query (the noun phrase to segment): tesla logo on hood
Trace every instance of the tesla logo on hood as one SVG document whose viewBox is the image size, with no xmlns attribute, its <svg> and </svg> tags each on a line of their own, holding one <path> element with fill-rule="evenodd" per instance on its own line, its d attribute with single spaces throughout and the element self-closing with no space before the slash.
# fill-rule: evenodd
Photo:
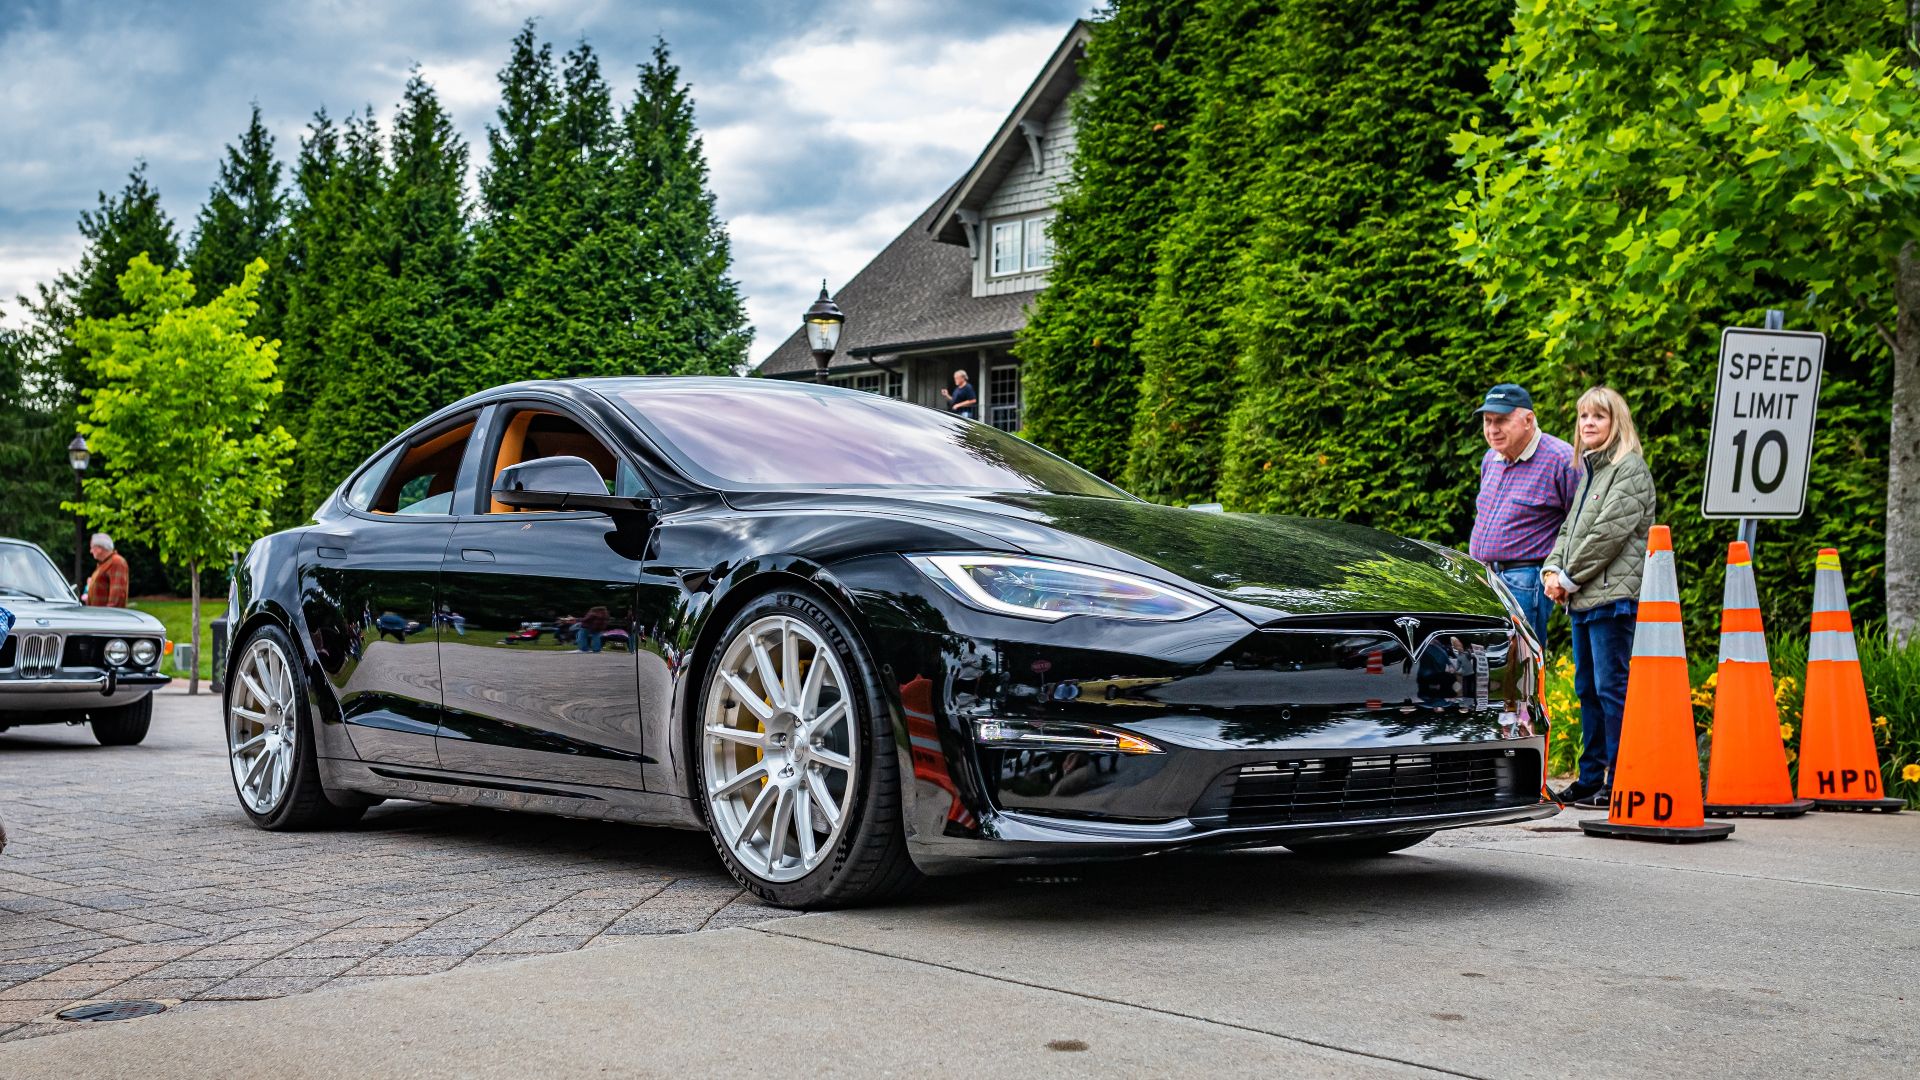
<svg viewBox="0 0 1920 1080">
<path fill-rule="evenodd" d="M 1410 653 L 1417 651 L 1415 636 L 1421 624 L 1420 620 L 1411 616 L 1394 619 L 1394 623 L 1401 631 L 1407 644 Z"/>
</svg>

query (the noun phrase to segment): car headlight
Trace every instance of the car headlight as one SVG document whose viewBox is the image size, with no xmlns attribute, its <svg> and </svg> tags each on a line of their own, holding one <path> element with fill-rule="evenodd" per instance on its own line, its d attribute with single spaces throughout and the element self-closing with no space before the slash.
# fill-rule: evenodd
<svg viewBox="0 0 1920 1080">
<path fill-rule="evenodd" d="M 136 664 L 143 667 L 151 665 L 156 661 L 159 651 L 159 644 L 154 639 L 139 639 L 133 642 L 131 649 L 132 658 Z"/>
<path fill-rule="evenodd" d="M 996 555 L 930 555 L 908 557 L 911 562 L 952 594 L 975 607 L 1004 614 L 1053 622 L 1074 615 L 1154 621 L 1180 621 L 1211 609 L 1217 605 L 1167 586 L 1134 575 L 1052 560 Z"/>
<path fill-rule="evenodd" d="M 107 641 L 103 649 L 103 656 L 108 664 L 117 667 L 125 664 L 130 655 L 130 647 L 128 642 L 123 639 L 116 638 Z"/>
<path fill-rule="evenodd" d="M 1511 620 L 1525 637 L 1535 655 L 1542 653 L 1541 644 L 1535 636 L 1531 622 L 1526 612 L 1505 582 L 1498 574 L 1489 569 L 1486 578 L 1487 582 L 1499 598 Z"/>
</svg>

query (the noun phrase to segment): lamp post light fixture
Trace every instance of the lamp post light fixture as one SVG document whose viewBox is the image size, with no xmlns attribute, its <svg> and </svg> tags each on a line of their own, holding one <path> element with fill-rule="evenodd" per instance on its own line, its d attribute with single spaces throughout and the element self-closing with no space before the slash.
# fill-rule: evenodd
<svg viewBox="0 0 1920 1080">
<path fill-rule="evenodd" d="M 803 317 L 810 351 L 816 366 L 816 382 L 824 384 L 828 381 L 828 368 L 837 350 L 845 315 L 830 296 L 824 278 L 819 296 L 807 310 Z"/>
<path fill-rule="evenodd" d="M 84 437 L 77 434 L 67 446 L 68 460 L 74 472 L 76 498 L 77 502 L 84 499 L 82 477 L 89 464 L 90 452 Z M 84 518 L 76 511 L 75 523 L 74 578 L 76 591 L 85 585 L 84 558 L 87 547 L 87 532 Z"/>
</svg>

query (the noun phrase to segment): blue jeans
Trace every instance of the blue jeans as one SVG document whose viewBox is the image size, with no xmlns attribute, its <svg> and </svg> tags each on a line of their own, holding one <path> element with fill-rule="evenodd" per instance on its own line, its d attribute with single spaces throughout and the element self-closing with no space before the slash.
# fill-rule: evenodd
<svg viewBox="0 0 1920 1080">
<path fill-rule="evenodd" d="M 583 629 L 578 631 L 578 649 L 582 652 L 601 652 L 604 638 L 604 631 L 596 631 Z"/>
<path fill-rule="evenodd" d="M 1548 623 L 1554 604 L 1544 591 L 1540 566 L 1514 568 L 1500 572 L 1499 576 L 1512 592 L 1519 603 L 1543 649 L 1546 645 Z"/>
<path fill-rule="evenodd" d="M 1579 762 L 1578 786 L 1586 789 L 1607 790 L 1610 784 L 1610 769 L 1618 753 L 1637 612 L 1637 601 L 1621 600 L 1586 611 L 1571 611 L 1575 685 L 1581 708 L 1583 747 Z"/>
</svg>

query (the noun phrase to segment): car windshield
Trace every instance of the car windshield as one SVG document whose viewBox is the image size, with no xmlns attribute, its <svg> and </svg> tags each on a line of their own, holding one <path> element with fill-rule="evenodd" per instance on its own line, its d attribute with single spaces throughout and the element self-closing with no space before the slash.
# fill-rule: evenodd
<svg viewBox="0 0 1920 1080">
<path fill-rule="evenodd" d="M 664 448 L 685 468 L 715 486 L 775 489 L 872 486 L 971 489 L 1001 492 L 1043 492 L 1130 499 L 1128 495 L 1090 473 L 1019 438 L 983 424 L 865 392 L 770 385 L 743 379 L 739 388 L 650 386 L 616 391 L 612 397 L 645 428 L 668 445 Z"/>
<path fill-rule="evenodd" d="M 45 554 L 38 548 L 22 544 L 0 543 L 0 597 L 23 596 L 38 599 L 69 599 L 69 594 L 64 579 Z"/>
</svg>

